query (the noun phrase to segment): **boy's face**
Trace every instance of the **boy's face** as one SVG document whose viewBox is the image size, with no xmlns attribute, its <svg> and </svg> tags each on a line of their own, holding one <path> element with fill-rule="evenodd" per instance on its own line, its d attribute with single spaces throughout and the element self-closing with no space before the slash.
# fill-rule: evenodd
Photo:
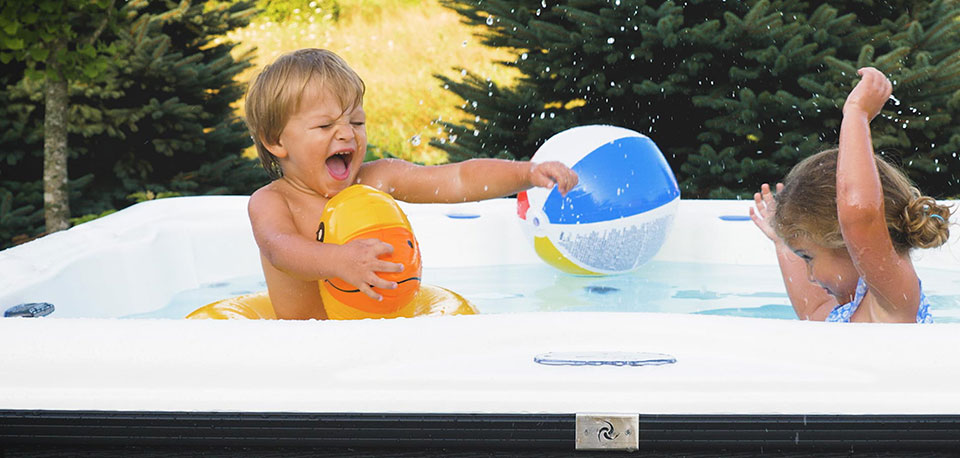
<svg viewBox="0 0 960 458">
<path fill-rule="evenodd" d="M 268 149 L 279 158 L 284 178 L 296 185 L 329 198 L 354 183 L 366 153 L 367 143 L 365 125 L 365 115 L 362 106 L 351 107 L 344 111 L 337 98 L 328 89 L 313 85 L 307 87 L 304 91 L 299 110 L 291 115 L 281 134 L 277 145 L 267 145 Z"/>
</svg>

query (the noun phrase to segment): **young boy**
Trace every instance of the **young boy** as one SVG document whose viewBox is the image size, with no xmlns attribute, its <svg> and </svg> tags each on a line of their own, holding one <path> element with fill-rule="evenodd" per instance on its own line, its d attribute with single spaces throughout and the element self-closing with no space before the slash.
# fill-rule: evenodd
<svg viewBox="0 0 960 458">
<path fill-rule="evenodd" d="M 397 285 L 378 276 L 376 272 L 400 272 L 403 265 L 377 259 L 392 252 L 392 245 L 373 239 L 355 240 L 343 245 L 320 243 L 315 239 L 322 212 L 329 199 L 350 185 L 360 183 L 379 189 L 402 201 L 422 203 L 474 201 L 510 195 L 534 186 L 549 187 L 556 185 L 564 195 L 578 183 L 578 176 L 560 162 L 537 163 L 481 159 L 437 166 L 420 166 L 401 160 L 386 159 L 363 163 L 367 144 L 363 106 L 364 82 L 340 57 L 329 51 L 317 49 L 303 49 L 282 56 L 264 69 L 250 86 L 245 103 L 245 116 L 262 163 L 273 181 L 255 192 L 249 200 L 248 210 L 272 304 L 279 319 L 325 319 L 326 315 L 321 299 L 317 282 L 323 278 L 339 277 L 375 299 L 380 297 L 370 286 L 391 289 Z"/>
</svg>

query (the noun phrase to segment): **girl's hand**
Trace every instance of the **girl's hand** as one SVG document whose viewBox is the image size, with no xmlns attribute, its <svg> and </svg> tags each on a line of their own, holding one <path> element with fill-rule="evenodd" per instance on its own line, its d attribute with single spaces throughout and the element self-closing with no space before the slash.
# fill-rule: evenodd
<svg viewBox="0 0 960 458">
<path fill-rule="evenodd" d="M 776 209 L 776 202 L 768 184 L 764 183 L 761 187 L 761 192 L 755 194 L 754 196 L 756 211 L 752 206 L 749 211 L 751 219 L 762 232 L 773 242 L 779 243 L 781 240 L 775 231 L 772 225 Z M 776 183 L 776 193 L 782 191 L 784 185 L 781 183 Z"/>
<path fill-rule="evenodd" d="M 529 175 L 529 182 L 534 186 L 546 188 L 551 188 L 556 185 L 560 193 L 565 196 L 578 182 L 578 177 L 576 173 L 568 167 L 562 163 L 557 161 L 551 161 L 540 163 L 532 163 Z"/>
<path fill-rule="evenodd" d="M 866 115 L 868 121 L 873 119 L 880 111 L 892 93 L 892 85 L 888 78 L 880 71 L 871 67 L 858 69 L 858 73 L 862 78 L 848 96 L 843 107 L 843 115 L 851 114 L 855 110 Z"/>
<path fill-rule="evenodd" d="M 402 272 L 403 264 L 389 262 L 379 259 L 380 256 L 387 255 L 393 252 L 393 246 L 378 239 L 356 239 L 342 245 L 343 255 L 340 261 L 341 267 L 338 277 L 356 287 L 366 295 L 376 300 L 381 300 L 382 296 L 371 288 L 393 289 L 397 288 L 397 283 L 383 279 L 375 272 Z"/>
</svg>

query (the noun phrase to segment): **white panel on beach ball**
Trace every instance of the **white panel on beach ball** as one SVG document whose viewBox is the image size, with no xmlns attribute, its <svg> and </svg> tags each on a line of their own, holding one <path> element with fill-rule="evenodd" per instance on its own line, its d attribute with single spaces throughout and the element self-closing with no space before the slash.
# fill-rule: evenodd
<svg viewBox="0 0 960 458">
<path fill-rule="evenodd" d="M 556 189 L 534 188 L 518 195 L 518 212 L 533 239 L 536 252 L 547 263 L 566 272 L 582 275 L 598 275 L 628 272 L 645 263 L 659 251 L 671 226 L 679 200 L 680 192 L 674 175 L 665 158 L 655 143 L 646 136 L 625 128 L 603 125 L 591 125 L 571 128 L 554 135 L 539 148 L 530 161 L 536 162 L 557 161 L 564 163 L 579 175 L 579 184 L 564 197 Z"/>
</svg>

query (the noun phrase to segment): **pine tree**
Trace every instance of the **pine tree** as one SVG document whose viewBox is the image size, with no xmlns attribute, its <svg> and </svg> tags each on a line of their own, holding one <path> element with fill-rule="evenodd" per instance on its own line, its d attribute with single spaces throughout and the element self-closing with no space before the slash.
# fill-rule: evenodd
<svg viewBox="0 0 960 458">
<path fill-rule="evenodd" d="M 120 26 L 105 37 L 122 50 L 107 70 L 111 77 L 97 83 L 72 84 L 70 88 L 71 107 L 69 112 L 71 201 L 72 216 L 77 217 L 123 208 L 144 195 L 247 194 L 268 181 L 256 162 L 239 155 L 252 142 L 242 120 L 235 113 L 232 105 L 243 97 L 244 86 L 234 80 L 237 74 L 251 65 L 251 53 L 235 59 L 230 53 L 235 45 L 222 38 L 227 31 L 247 25 L 254 12 L 251 1 L 225 2 L 213 1 L 197 2 L 133 0 L 125 5 L 130 14 L 119 19 Z M 0 200 L 5 189 L 13 201 L 12 208 L 38 206 L 29 193 L 18 192 L 38 178 L 42 147 L 37 141 L 43 113 L 36 95 L 41 88 L 14 70 L 5 71 L 8 103 L 0 107 L 0 122 L 17 126 L 19 134 L 0 136 Z M 39 227 L 17 225 L 16 234 L 36 235 Z M 4 246 L 10 240 L 0 232 Z"/>
<path fill-rule="evenodd" d="M 461 82 L 442 77 L 443 83 L 466 101 L 463 110 L 478 121 L 461 125 L 447 123 L 448 142 L 434 142 L 454 159 L 477 156 L 528 158 L 550 136 L 569 127 L 587 124 L 616 124 L 649 135 L 663 151 L 679 179 L 685 198 L 751 196 L 762 182 L 778 181 L 801 158 L 836 144 L 842 103 L 855 82 L 857 67 L 876 66 L 892 77 L 899 106 L 891 104 L 874 123 L 875 146 L 898 160 L 925 192 L 939 196 L 954 195 L 960 169 L 955 153 L 960 145 L 960 124 L 951 121 L 960 113 L 960 3 L 955 0 L 870 2 L 845 1 L 817 2 L 691 0 L 687 1 L 595 0 L 552 1 L 444 0 L 466 20 L 485 29 L 484 44 L 515 49 L 516 60 L 504 62 L 524 75 L 514 87 L 501 87 L 470 73 Z"/>
</svg>

